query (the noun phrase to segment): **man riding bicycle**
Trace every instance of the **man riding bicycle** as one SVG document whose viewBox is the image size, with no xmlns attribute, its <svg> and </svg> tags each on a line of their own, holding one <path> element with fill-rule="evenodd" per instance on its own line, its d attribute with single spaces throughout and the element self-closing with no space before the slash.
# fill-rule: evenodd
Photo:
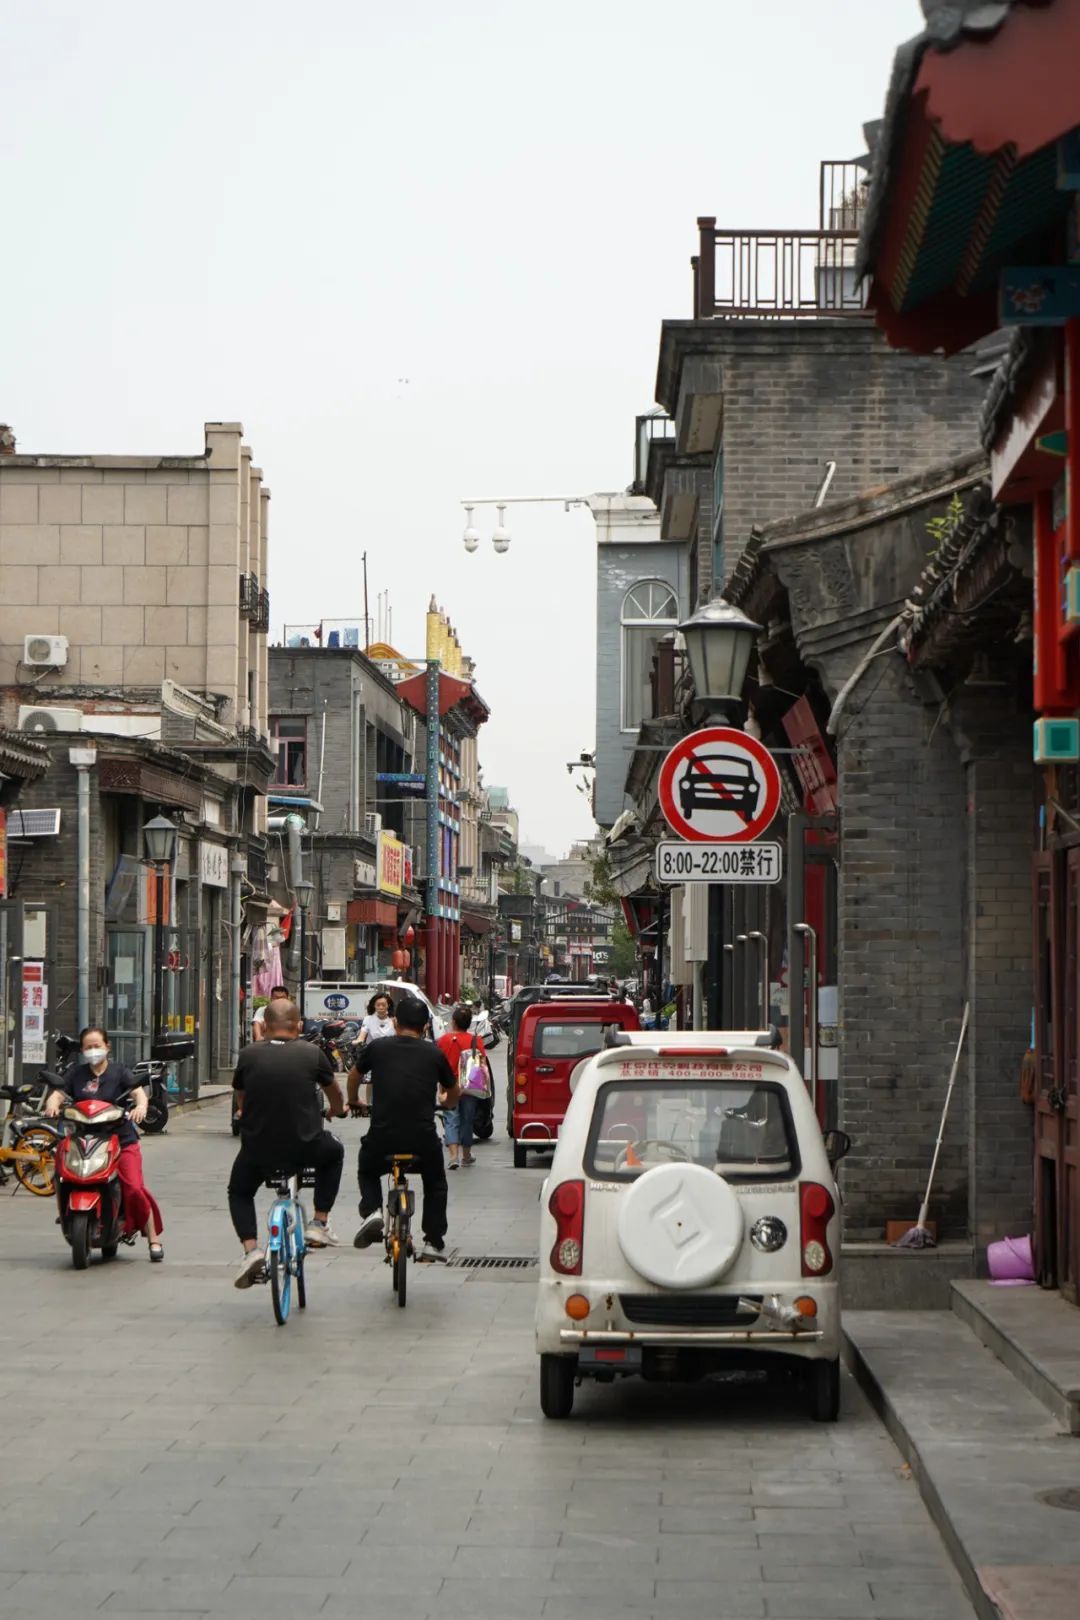
<svg viewBox="0 0 1080 1620">
<path fill-rule="evenodd" d="M 382 1179 L 394 1154 L 415 1154 L 423 1183 L 422 1229 L 427 1252 L 438 1254 L 445 1249 L 448 1189 L 442 1146 L 434 1123 L 437 1099 L 453 1108 L 461 1094 L 457 1078 L 439 1047 L 423 1038 L 429 1017 L 428 1008 L 415 996 L 404 995 L 393 1009 L 397 1035 L 366 1043 L 358 1054 L 348 1077 L 348 1102 L 354 1116 L 368 1111 L 358 1098 L 362 1079 L 371 1084 L 371 1126 L 362 1141 L 358 1165 L 361 1224 L 353 1245 L 364 1249 L 383 1238 Z"/>
<path fill-rule="evenodd" d="M 241 1148 L 233 1166 L 228 1187 L 230 1215 L 245 1252 L 234 1286 L 249 1288 L 262 1271 L 265 1256 L 258 1246 L 255 1195 L 271 1173 L 315 1168 L 314 1217 L 303 1233 L 306 1245 L 313 1249 L 338 1243 L 329 1225 L 329 1215 L 339 1190 L 344 1154 L 342 1141 L 323 1129 L 323 1112 L 317 1088 L 321 1087 L 334 1117 L 346 1117 L 343 1092 L 327 1057 L 318 1046 L 298 1040 L 302 1025 L 299 1009 L 290 1000 L 272 1000 L 265 1012 L 266 1038 L 241 1051 L 233 1082 L 240 1113 Z"/>
</svg>

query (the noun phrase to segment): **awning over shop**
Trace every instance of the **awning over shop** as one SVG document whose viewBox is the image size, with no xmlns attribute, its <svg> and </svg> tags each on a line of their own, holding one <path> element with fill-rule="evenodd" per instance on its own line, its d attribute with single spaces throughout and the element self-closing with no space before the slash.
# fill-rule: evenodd
<svg viewBox="0 0 1080 1620">
<path fill-rule="evenodd" d="M 348 901 L 346 919 L 348 923 L 397 929 L 398 924 L 398 911 L 396 903 L 370 898 L 361 898 Z"/>
<path fill-rule="evenodd" d="M 464 928 L 469 932 L 477 936 L 483 936 L 490 932 L 493 925 L 493 920 L 476 913 L 463 910 L 461 914 L 461 921 Z"/>
<path fill-rule="evenodd" d="M 1042 237 L 1059 228 L 1071 196 L 1058 188 L 1058 140 L 1077 125 L 1076 63 L 1080 56 L 1080 7 L 1071 0 L 1003 0 L 995 5 L 939 7 L 926 31 L 897 51 L 883 122 L 875 144 L 871 191 L 859 247 L 857 270 L 870 278 L 868 302 L 889 342 L 919 352 L 957 352 L 998 326 L 998 272 L 1019 258 L 1028 264 Z"/>
</svg>

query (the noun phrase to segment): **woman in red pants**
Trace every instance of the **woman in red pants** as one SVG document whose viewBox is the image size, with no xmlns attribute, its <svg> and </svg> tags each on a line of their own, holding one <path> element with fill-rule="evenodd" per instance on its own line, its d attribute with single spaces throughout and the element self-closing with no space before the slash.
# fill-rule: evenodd
<svg viewBox="0 0 1080 1620">
<path fill-rule="evenodd" d="M 134 1076 L 128 1068 L 111 1060 L 109 1041 L 104 1029 L 91 1025 L 82 1030 L 80 1037 L 81 1062 L 63 1076 L 63 1088 L 51 1090 L 43 1110 L 47 1117 L 56 1117 L 60 1112 L 62 1096 L 66 1093 L 74 1102 L 92 1098 L 113 1103 L 130 1094 L 134 1106 L 130 1116 L 117 1125 L 117 1133 L 121 1147 L 117 1174 L 122 1186 L 126 1237 L 141 1231 L 148 1241 L 151 1262 L 163 1262 L 164 1250 L 160 1240 L 163 1228 L 159 1207 L 144 1183 L 141 1151 L 136 1125 L 145 1118 L 149 1100 L 146 1090 L 137 1084 Z"/>
</svg>

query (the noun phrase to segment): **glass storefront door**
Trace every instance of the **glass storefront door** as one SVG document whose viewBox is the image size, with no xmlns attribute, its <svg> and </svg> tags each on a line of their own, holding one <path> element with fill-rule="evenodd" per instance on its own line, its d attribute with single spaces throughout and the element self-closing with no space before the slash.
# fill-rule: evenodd
<svg viewBox="0 0 1080 1620">
<path fill-rule="evenodd" d="M 108 979 L 105 1004 L 106 1030 L 115 1060 L 129 1066 L 149 1055 L 152 1009 L 151 939 L 153 930 L 143 927 L 108 927 L 107 932 Z"/>
</svg>

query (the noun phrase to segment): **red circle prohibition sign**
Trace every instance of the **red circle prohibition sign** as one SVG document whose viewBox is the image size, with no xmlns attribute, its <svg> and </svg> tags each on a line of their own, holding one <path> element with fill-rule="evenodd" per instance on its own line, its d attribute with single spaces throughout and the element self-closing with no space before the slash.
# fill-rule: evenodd
<svg viewBox="0 0 1080 1620">
<path fill-rule="evenodd" d="M 759 740 L 731 727 L 705 727 L 680 740 L 665 758 L 659 774 L 658 793 L 659 805 L 669 825 L 683 839 L 704 842 L 752 842 L 768 829 L 779 808 L 781 789 L 780 773 L 772 756 Z"/>
</svg>

